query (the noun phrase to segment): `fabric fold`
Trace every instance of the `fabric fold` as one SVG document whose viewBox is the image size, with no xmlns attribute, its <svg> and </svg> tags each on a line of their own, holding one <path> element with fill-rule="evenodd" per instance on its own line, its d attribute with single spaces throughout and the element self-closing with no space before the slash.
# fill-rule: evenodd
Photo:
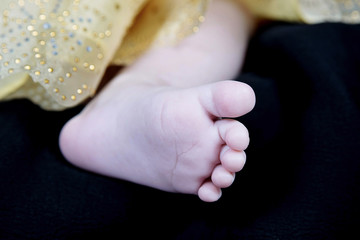
<svg viewBox="0 0 360 240">
<path fill-rule="evenodd" d="M 188 29 L 192 29 L 199 23 L 198 19 L 204 13 L 207 0 L 170 1 L 166 0 L 106 0 L 102 1 L 90 0 L 58 0 L 54 1 L 46 0 L 19 0 L 15 1 L 5 0 L 0 7 L 3 17 L 0 21 L 0 99 L 7 100 L 17 98 L 27 98 L 47 110 L 60 110 L 75 106 L 94 95 L 106 69 L 111 64 L 129 64 L 149 48 L 158 44 L 167 44 L 181 38 L 189 33 Z M 126 37 L 130 32 L 132 36 Z"/>
<path fill-rule="evenodd" d="M 251 12 L 262 18 L 271 19 L 294 22 L 303 22 L 312 24 L 324 22 L 342 22 L 352 24 L 360 22 L 360 2 L 356 0 L 280 0 L 238 0 L 248 7 Z"/>
</svg>

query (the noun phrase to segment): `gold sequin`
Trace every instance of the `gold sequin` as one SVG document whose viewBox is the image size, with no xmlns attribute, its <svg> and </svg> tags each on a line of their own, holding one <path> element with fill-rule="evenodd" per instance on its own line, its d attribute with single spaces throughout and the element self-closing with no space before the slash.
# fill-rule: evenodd
<svg viewBox="0 0 360 240">
<path fill-rule="evenodd" d="M 4 10 L 3 12 L 3 16 L 8 17 L 9 15 L 9 10 Z"/>
<path fill-rule="evenodd" d="M 57 18 L 58 22 L 63 22 L 64 20 L 65 19 L 61 16 L 60 16 Z"/>
<path fill-rule="evenodd" d="M 98 59 L 101 60 L 104 58 L 104 55 L 101 53 L 100 52 L 97 56 Z"/>
<path fill-rule="evenodd" d="M 99 32 L 98 37 L 101 39 L 105 38 L 105 34 L 104 33 L 100 33 Z"/>
<path fill-rule="evenodd" d="M 35 28 L 33 27 L 35 26 L 29 25 L 27 28 L 28 31 L 34 31 Z"/>
<path fill-rule="evenodd" d="M 360 15 L 359 11 L 352 11 L 351 16 L 352 19 L 355 20 L 359 19 Z"/>
</svg>

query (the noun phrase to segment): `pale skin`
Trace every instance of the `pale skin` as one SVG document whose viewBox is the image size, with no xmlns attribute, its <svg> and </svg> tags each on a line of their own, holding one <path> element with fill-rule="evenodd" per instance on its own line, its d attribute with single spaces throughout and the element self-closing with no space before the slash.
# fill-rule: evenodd
<svg viewBox="0 0 360 240">
<path fill-rule="evenodd" d="M 243 168 L 246 160 L 245 150 L 249 143 L 249 134 L 247 128 L 241 123 L 233 119 L 251 111 L 255 104 L 255 96 L 253 90 L 246 84 L 229 80 L 234 78 L 241 68 L 248 40 L 254 26 L 254 21 L 241 5 L 230 1 L 220 0 L 213 0 L 209 7 L 206 18 L 198 33 L 187 38 L 176 46 L 167 47 L 151 50 L 133 64 L 122 71 L 86 106 L 84 110 L 65 125 L 60 136 L 60 148 L 66 159 L 78 167 L 100 174 L 144 185 L 165 191 L 198 195 L 201 200 L 208 202 L 215 202 L 221 197 L 222 189 L 231 186 L 237 173 Z"/>
</svg>

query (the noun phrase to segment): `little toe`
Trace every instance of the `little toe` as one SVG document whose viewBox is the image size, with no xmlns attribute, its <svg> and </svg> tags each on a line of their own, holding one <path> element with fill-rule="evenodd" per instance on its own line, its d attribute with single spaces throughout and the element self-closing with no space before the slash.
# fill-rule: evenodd
<svg viewBox="0 0 360 240">
<path fill-rule="evenodd" d="M 198 195 L 201 200 L 207 202 L 214 202 L 218 200 L 221 196 L 222 195 L 221 188 L 220 188 L 216 186 L 210 181 L 206 181 L 199 189 L 198 191 Z"/>
<path fill-rule="evenodd" d="M 219 134 L 222 139 L 226 144 L 228 146 L 232 149 L 237 151 L 241 151 L 245 150 L 248 146 L 250 141 L 249 134 L 248 130 L 247 129 L 243 124 L 238 121 L 231 119 L 222 119 L 224 120 L 219 120 L 215 123 L 218 128 Z"/>
<path fill-rule="evenodd" d="M 230 186 L 234 181 L 235 177 L 235 173 L 231 172 L 230 172 L 221 165 L 217 165 L 219 166 L 216 166 L 212 174 L 211 179 L 212 181 L 215 185 L 216 186 L 220 188 L 226 188 Z"/>
<path fill-rule="evenodd" d="M 246 155 L 244 151 L 237 151 L 233 150 L 227 146 L 224 146 L 220 154 L 220 160 L 223 167 L 230 172 L 237 172 L 241 171 L 245 164 L 246 160 Z"/>
</svg>

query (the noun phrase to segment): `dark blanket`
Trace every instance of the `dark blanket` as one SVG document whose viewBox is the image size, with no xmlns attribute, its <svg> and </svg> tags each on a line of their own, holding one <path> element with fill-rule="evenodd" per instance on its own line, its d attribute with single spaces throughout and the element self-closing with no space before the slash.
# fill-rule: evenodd
<svg viewBox="0 0 360 240">
<path fill-rule="evenodd" d="M 359 238 L 360 218 L 360 26 L 339 24 L 299 25 L 277 23 L 263 28 L 252 39 L 243 73 L 238 79 L 251 85 L 257 94 L 257 104 L 253 112 L 240 119 L 250 129 L 251 143 L 247 152 L 248 160 L 244 170 L 239 173 L 233 186 L 225 190 L 222 199 L 215 203 L 203 203 L 195 196 L 167 193 L 134 184 L 89 173 L 74 167 L 66 162 L 61 155 L 57 143 L 59 131 L 64 123 L 82 109 L 78 108 L 60 112 L 46 112 L 24 100 L 0 103 L 0 238 L 5 239 L 90 239 L 132 239 L 136 238 L 187 239 L 297 239 L 306 240 Z"/>
</svg>

